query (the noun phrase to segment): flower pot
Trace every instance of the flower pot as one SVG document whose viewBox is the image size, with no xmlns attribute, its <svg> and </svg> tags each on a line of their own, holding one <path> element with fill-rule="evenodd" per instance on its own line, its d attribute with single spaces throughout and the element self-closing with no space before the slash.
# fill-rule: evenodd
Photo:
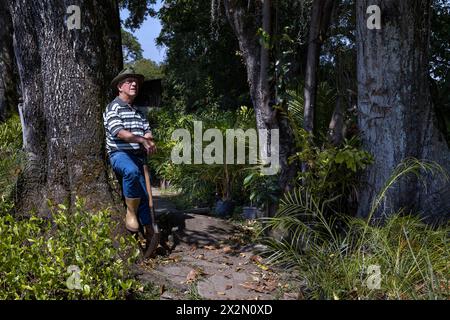
<svg viewBox="0 0 450 320">
<path fill-rule="evenodd" d="M 234 208 L 234 204 L 231 200 L 227 200 L 225 201 L 219 200 L 218 202 L 217 200 L 215 211 L 216 215 L 220 217 L 229 217 L 232 215 Z"/>
<path fill-rule="evenodd" d="M 256 207 L 243 207 L 243 212 L 242 214 L 245 219 L 252 220 L 257 218 L 258 214 L 258 208 Z"/>
</svg>

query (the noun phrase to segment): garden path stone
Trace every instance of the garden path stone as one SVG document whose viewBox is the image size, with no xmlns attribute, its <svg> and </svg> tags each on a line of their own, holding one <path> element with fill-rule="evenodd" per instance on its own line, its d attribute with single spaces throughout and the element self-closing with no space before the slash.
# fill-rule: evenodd
<svg viewBox="0 0 450 320">
<path fill-rule="evenodd" d="M 176 221 L 178 230 L 173 233 L 178 240 L 174 250 L 170 253 L 139 263 L 137 277 L 143 284 L 151 283 L 160 287 L 161 294 L 160 299 L 196 299 L 229 300 L 258 300 L 291 299 L 298 294 L 301 283 L 288 272 L 269 268 L 258 254 L 261 249 L 260 245 L 238 241 L 243 235 L 243 231 L 237 226 L 228 221 L 211 216 L 188 213 L 178 211 L 170 200 L 170 196 L 165 195 L 154 189 L 154 200 L 160 214 L 170 216 L 170 220 Z"/>
</svg>

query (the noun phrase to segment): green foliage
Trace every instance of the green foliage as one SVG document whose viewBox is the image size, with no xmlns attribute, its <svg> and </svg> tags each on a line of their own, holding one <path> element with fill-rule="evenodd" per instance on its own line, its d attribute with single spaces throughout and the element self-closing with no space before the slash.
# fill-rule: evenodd
<svg viewBox="0 0 450 320">
<path fill-rule="evenodd" d="M 269 50 L 273 49 L 273 40 L 268 32 L 264 31 L 263 28 L 258 28 L 257 32 L 257 36 L 259 36 L 260 40 L 260 42 L 265 49 Z"/>
<path fill-rule="evenodd" d="M 252 168 L 251 173 L 246 176 L 243 182 L 243 187 L 250 192 L 249 200 L 250 200 L 252 205 L 262 209 L 268 209 L 270 205 L 278 203 L 281 193 L 281 191 L 278 182 L 278 176 L 274 175 L 263 175 L 261 172 L 260 167 Z"/>
<path fill-rule="evenodd" d="M 300 187 L 284 197 L 276 217 L 265 219 L 264 231 L 269 228 L 281 235 L 277 238 L 263 238 L 269 248 L 267 252 L 271 263 L 294 269 L 307 284 L 303 293 L 307 299 L 450 299 L 450 293 L 448 267 L 449 247 L 448 243 L 449 225 L 434 228 L 423 223 L 417 217 L 411 216 L 392 215 L 381 225 L 371 223 L 371 219 L 365 220 L 337 215 L 327 215 L 337 198 L 318 197 L 309 189 Z M 374 208 L 378 205 L 388 189 L 394 186 L 395 181 L 406 175 L 415 174 L 424 170 L 437 171 L 435 165 L 409 160 L 398 167 L 392 178 L 374 202 Z M 380 266 L 381 276 L 381 285 L 379 289 L 368 286 L 369 277 L 368 266 Z"/>
<path fill-rule="evenodd" d="M 434 106 L 437 117 L 439 128 L 446 136 L 448 145 L 450 145 L 450 56 L 450 44 L 448 40 L 450 37 L 450 2 L 447 0 L 433 0 L 431 20 L 431 43 L 430 66 L 430 73 L 432 80 L 431 92 Z"/>
<path fill-rule="evenodd" d="M 144 75 L 145 79 L 149 80 L 156 79 L 160 79 L 164 77 L 164 70 L 162 65 L 159 65 L 151 60 L 142 58 L 140 59 L 132 62 L 126 65 L 127 66 L 132 66 L 136 72 L 141 74 Z"/>
<path fill-rule="evenodd" d="M 428 176 L 438 181 L 440 180 L 444 185 L 449 183 L 449 174 L 445 169 L 435 162 L 426 160 L 420 160 L 413 158 L 407 158 L 398 165 L 389 179 L 388 179 L 376 198 L 372 200 L 371 210 L 368 215 L 368 220 L 371 220 L 374 213 L 382 203 L 389 191 L 399 179 L 408 179 L 411 177 L 415 177 L 426 189 L 426 181 L 424 177 Z"/>
<path fill-rule="evenodd" d="M 317 91 L 314 131 L 315 136 L 314 139 L 315 143 L 320 144 L 326 142 L 326 133 L 328 132 L 328 128 L 335 105 L 336 97 L 336 91 L 325 82 L 321 82 L 318 86 Z M 291 89 L 287 89 L 282 98 L 286 101 L 288 111 L 286 116 L 288 117 L 289 123 L 292 127 L 298 143 L 297 146 L 300 150 L 303 146 L 302 144 L 303 138 L 298 135 L 303 135 L 302 130 L 304 126 L 304 94 L 303 85 L 299 85 L 295 90 Z"/>
<path fill-rule="evenodd" d="M 336 221 L 325 219 L 321 211 L 321 204 L 310 198 L 303 203 L 297 202 L 292 197 L 286 199 L 278 216 L 270 222 L 271 227 L 293 231 L 292 239 L 283 239 L 279 241 L 271 239 L 267 241 L 270 246 L 270 259 L 272 263 L 292 266 L 307 283 L 304 293 L 307 299 L 448 299 L 450 296 L 448 270 L 449 249 L 447 236 L 450 230 L 448 226 L 434 230 L 414 217 L 395 215 L 390 217 L 383 226 L 371 226 L 365 221 L 351 217 L 338 227 L 346 229 L 345 233 L 338 234 Z M 370 265 L 379 266 L 381 271 L 381 289 L 372 289 L 367 286 L 368 277 L 367 270 Z"/>
<path fill-rule="evenodd" d="M 145 19 L 150 16 L 154 16 L 156 13 L 153 7 L 156 3 L 156 0 L 144 0 L 146 1 L 138 0 L 119 0 L 119 5 L 120 9 L 126 8 L 130 12 L 130 16 L 123 22 L 124 26 L 132 30 L 133 31 L 141 26 Z"/>
<path fill-rule="evenodd" d="M 296 90 L 287 90 L 285 97 L 287 105 L 287 112 L 283 112 L 287 118 L 293 130 L 297 152 L 288 161 L 298 161 L 305 164 L 307 170 L 299 171 L 297 175 L 298 183 L 307 188 L 317 197 L 332 198 L 339 195 L 345 195 L 336 204 L 338 210 L 342 210 L 355 200 L 359 173 L 373 162 L 373 157 L 367 152 L 361 149 L 360 143 L 357 136 L 346 139 L 339 147 L 329 144 L 326 137 L 327 127 L 325 123 L 329 122 L 329 106 L 335 97 L 335 92 L 322 82 L 318 89 L 318 96 L 316 108 L 321 111 L 317 112 L 317 121 L 320 125 L 315 138 L 302 128 L 303 118 L 303 91 L 301 86 Z"/>
<path fill-rule="evenodd" d="M 115 236 L 111 239 L 111 232 L 113 225 L 110 215 L 107 211 L 100 211 L 96 213 L 87 212 L 82 201 L 77 199 L 76 206 L 70 214 L 64 205 L 59 205 L 57 210 L 52 212 L 51 220 L 44 219 L 31 214 L 30 218 L 16 219 L 8 214 L 0 215 L 0 251 L 2 252 L 0 266 L 0 299 L 125 299 L 129 293 L 137 288 L 137 282 L 130 276 L 129 269 L 139 253 L 135 240 L 130 237 Z M 76 285 L 77 274 L 70 270 L 79 269 L 80 283 Z M 74 285 L 68 286 L 67 281 Z"/>
<path fill-rule="evenodd" d="M 316 105 L 317 110 L 316 132 L 318 133 L 315 140 L 303 129 L 304 113 L 304 99 L 302 86 L 298 86 L 296 90 L 288 89 L 282 96 L 288 111 L 279 110 L 288 120 L 295 138 L 295 146 L 298 152 L 290 157 L 289 161 L 298 161 L 308 165 L 308 170 L 304 172 L 299 172 L 297 179 L 299 183 L 311 187 L 316 195 L 333 196 L 340 192 L 344 193 L 355 186 L 357 173 L 371 163 L 371 158 L 369 154 L 358 149 L 358 142 L 355 138 L 345 142 L 342 146 L 334 147 L 328 144 L 325 138 L 332 111 L 335 103 L 336 93 L 327 83 L 323 82 L 318 86 L 318 93 Z M 249 192 L 251 200 L 255 199 L 258 206 L 267 207 L 271 203 L 276 203 L 281 193 L 278 186 L 277 176 L 265 177 L 254 171 L 247 176 L 244 185 Z"/>
<path fill-rule="evenodd" d="M 158 153 L 151 157 L 150 163 L 158 175 L 171 183 L 174 188 L 181 189 L 186 205 L 213 205 L 216 191 L 223 198 L 229 197 L 238 202 L 245 202 L 249 197 L 242 191 L 243 181 L 248 172 L 249 165 L 213 164 L 182 164 L 176 165 L 171 162 L 171 150 L 181 146 L 181 142 L 172 140 L 172 133 L 177 129 L 187 129 L 194 139 L 193 121 L 202 121 L 204 131 L 210 128 L 216 128 L 220 130 L 225 140 L 225 130 L 233 128 L 241 128 L 245 130 L 255 126 L 253 110 L 243 106 L 239 112 L 220 112 L 212 105 L 206 111 L 195 114 L 188 114 L 176 111 L 168 108 L 150 113 L 150 121 L 158 147 Z M 203 148 L 207 145 L 211 142 L 203 142 Z M 224 152 L 224 162 L 226 158 L 226 152 Z M 194 146 L 192 143 L 191 153 Z"/>
<path fill-rule="evenodd" d="M 21 151 L 22 145 L 22 135 L 20 119 L 17 115 L 13 115 L 7 122 L 0 124 L 0 200 L 4 200 L 8 198 L 13 189 L 18 175 L 23 168 L 25 158 L 23 152 Z"/>
<path fill-rule="evenodd" d="M 7 122 L 0 124 L 0 149 L 9 151 L 12 150 L 19 150 L 22 146 L 22 134 L 20 120 L 18 115 L 13 115 Z"/>
<path fill-rule="evenodd" d="M 158 17 L 161 21 L 162 29 L 157 41 L 157 45 L 163 45 L 167 48 L 166 69 L 165 95 L 163 99 L 163 104 L 181 107 L 191 111 L 195 111 L 207 107 L 208 102 L 206 98 L 211 90 L 219 109 L 231 110 L 236 109 L 243 104 L 250 104 L 245 67 L 238 54 L 239 48 L 238 43 L 223 11 L 223 4 L 218 8 L 212 8 L 211 0 L 166 0 L 163 7 L 158 11 Z"/>
<path fill-rule="evenodd" d="M 123 29 L 121 29 L 122 48 L 123 52 L 124 62 L 136 61 L 137 60 L 143 59 L 143 54 L 142 56 L 143 51 L 141 46 L 137 39 L 134 35 L 127 31 Z"/>
<path fill-rule="evenodd" d="M 159 300 L 161 295 L 160 290 L 161 292 L 161 287 L 152 283 L 146 283 L 145 285 L 139 288 L 135 291 L 134 291 L 130 297 L 130 300 Z"/>
</svg>

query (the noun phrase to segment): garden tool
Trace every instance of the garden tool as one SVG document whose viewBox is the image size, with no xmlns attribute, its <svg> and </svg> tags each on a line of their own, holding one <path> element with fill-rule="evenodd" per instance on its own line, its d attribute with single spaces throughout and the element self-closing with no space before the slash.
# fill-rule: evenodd
<svg viewBox="0 0 450 320">
<path fill-rule="evenodd" d="M 154 256 L 154 254 L 160 242 L 160 231 L 155 219 L 156 218 L 153 200 L 150 177 L 149 171 L 146 162 L 143 167 L 147 192 L 148 193 L 150 213 L 151 215 L 151 225 L 144 226 L 146 235 L 146 249 L 144 253 L 144 259 Z"/>
</svg>

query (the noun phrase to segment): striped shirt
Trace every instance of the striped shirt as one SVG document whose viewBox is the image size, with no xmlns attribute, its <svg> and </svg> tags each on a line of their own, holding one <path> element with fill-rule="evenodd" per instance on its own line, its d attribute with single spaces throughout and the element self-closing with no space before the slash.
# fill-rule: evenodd
<svg viewBox="0 0 450 320">
<path fill-rule="evenodd" d="M 145 116 L 134 106 L 132 106 L 123 101 L 117 96 L 106 108 L 105 112 L 103 114 L 104 125 L 106 132 L 106 147 L 109 155 L 110 153 L 119 150 L 140 150 L 140 143 L 129 143 L 122 140 L 117 137 L 118 132 L 123 129 L 127 130 L 135 135 L 143 136 L 147 133 L 151 132 L 150 129 L 149 124 Z"/>
</svg>

